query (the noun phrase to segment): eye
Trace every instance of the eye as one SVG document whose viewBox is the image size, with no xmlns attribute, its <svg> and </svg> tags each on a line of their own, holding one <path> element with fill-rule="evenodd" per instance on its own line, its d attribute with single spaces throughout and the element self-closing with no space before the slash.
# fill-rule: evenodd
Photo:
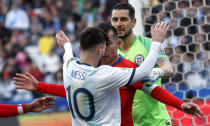
<svg viewBox="0 0 210 126">
<path fill-rule="evenodd" d="M 129 19 L 127 17 L 123 17 L 122 16 L 121 21 L 127 21 Z"/>
<path fill-rule="evenodd" d="M 112 18 L 113 23 L 114 22 L 117 22 L 118 20 L 118 18 L 114 18 L 116 17 Z"/>
</svg>

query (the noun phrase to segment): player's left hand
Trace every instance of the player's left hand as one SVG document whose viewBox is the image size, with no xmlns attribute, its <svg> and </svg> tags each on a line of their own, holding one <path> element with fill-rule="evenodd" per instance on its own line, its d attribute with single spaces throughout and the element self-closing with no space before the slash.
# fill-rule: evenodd
<svg viewBox="0 0 210 126">
<path fill-rule="evenodd" d="M 55 102 L 53 101 L 57 100 L 51 96 L 48 96 L 44 97 L 35 99 L 32 103 L 26 104 L 26 108 L 28 112 L 40 112 L 46 109 L 51 108 L 54 106 Z"/>
<path fill-rule="evenodd" d="M 195 116 L 201 119 L 203 115 L 203 114 L 199 107 L 197 107 L 199 106 L 193 103 L 188 103 L 186 102 L 182 104 L 181 107 L 182 111 L 188 114 L 194 115 Z"/>
</svg>

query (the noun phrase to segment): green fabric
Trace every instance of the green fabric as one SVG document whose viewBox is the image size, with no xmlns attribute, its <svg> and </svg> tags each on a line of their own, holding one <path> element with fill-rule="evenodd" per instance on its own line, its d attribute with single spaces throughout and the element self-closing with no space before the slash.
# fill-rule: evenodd
<svg viewBox="0 0 210 126">
<path fill-rule="evenodd" d="M 163 103 L 161 103 L 154 99 L 150 96 L 141 91 L 137 90 L 134 98 L 132 114 L 133 116 L 134 126 L 169 126 L 171 125 L 171 121 L 165 106 Z M 147 56 L 151 45 L 151 39 L 146 37 L 140 36 L 136 36 L 134 41 L 128 52 L 124 53 L 119 49 L 118 48 L 118 53 L 127 59 L 136 63 L 138 64 L 136 65 L 140 65 L 142 64 L 135 60 L 139 55 L 140 54 L 141 54 L 140 57 L 144 56 L 144 61 Z M 160 53 L 162 54 L 159 54 L 158 58 L 165 57 L 167 57 L 168 56 L 164 53 Z M 161 79 L 158 79 L 155 83 L 161 86 Z M 157 67 L 157 66 L 158 65 L 154 66 Z"/>
</svg>

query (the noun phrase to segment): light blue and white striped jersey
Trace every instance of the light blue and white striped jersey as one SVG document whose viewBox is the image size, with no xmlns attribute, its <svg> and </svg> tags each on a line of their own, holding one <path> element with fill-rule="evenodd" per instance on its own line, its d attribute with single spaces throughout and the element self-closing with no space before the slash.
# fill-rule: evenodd
<svg viewBox="0 0 210 126">
<path fill-rule="evenodd" d="M 114 68 L 110 66 L 105 65 L 95 68 L 87 64 L 79 62 L 79 59 L 75 58 L 71 58 L 63 67 L 64 85 L 66 90 L 67 98 L 72 117 L 73 126 L 121 126 L 121 113 L 120 100 L 119 87 L 126 86 L 132 81 L 133 76 L 135 72 L 135 69 L 129 68 Z"/>
</svg>

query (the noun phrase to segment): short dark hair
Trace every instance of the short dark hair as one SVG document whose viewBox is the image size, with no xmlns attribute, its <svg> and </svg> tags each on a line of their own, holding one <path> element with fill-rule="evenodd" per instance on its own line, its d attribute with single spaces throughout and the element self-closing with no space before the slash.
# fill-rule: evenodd
<svg viewBox="0 0 210 126">
<path fill-rule="evenodd" d="M 88 50 L 93 48 L 100 44 L 106 43 L 105 44 L 109 41 L 107 34 L 102 30 L 96 27 L 90 27 L 86 29 L 81 33 L 80 38 L 80 46 L 82 50 Z"/>
<path fill-rule="evenodd" d="M 104 23 L 100 23 L 96 26 L 106 32 L 108 35 L 109 30 L 113 31 L 114 35 L 114 36 L 117 40 L 118 38 L 117 30 L 112 26 L 110 22 L 102 22 Z"/>
<path fill-rule="evenodd" d="M 117 3 L 113 8 L 112 11 L 115 10 L 119 10 L 124 9 L 129 10 L 129 17 L 130 15 L 131 19 L 134 19 L 135 15 L 135 10 L 133 6 L 127 2 L 119 2 L 121 3 Z"/>
</svg>

